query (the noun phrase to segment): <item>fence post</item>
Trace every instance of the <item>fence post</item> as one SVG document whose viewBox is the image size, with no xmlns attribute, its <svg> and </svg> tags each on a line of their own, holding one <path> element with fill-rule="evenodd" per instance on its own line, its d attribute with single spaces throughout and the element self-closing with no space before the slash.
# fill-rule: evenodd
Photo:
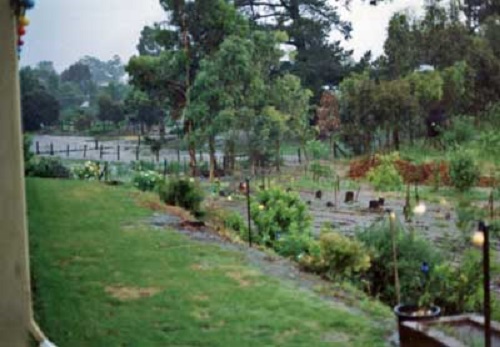
<svg viewBox="0 0 500 347">
<path fill-rule="evenodd" d="M 117 145 L 117 160 L 120 161 L 120 145 Z"/>
<path fill-rule="evenodd" d="M 36 141 L 36 154 L 39 155 L 40 153 L 39 147 L 39 143 L 40 142 Z"/>
<path fill-rule="evenodd" d="M 180 159 L 180 150 L 181 149 L 177 148 L 177 160 L 180 165 L 181 160 Z"/>
<path fill-rule="evenodd" d="M 83 157 L 86 158 L 87 146 L 88 145 L 84 145 L 84 148 Z"/>
<path fill-rule="evenodd" d="M 298 151 L 298 161 L 300 165 L 302 163 L 301 156 L 301 150 L 299 146 Z"/>
<path fill-rule="evenodd" d="M 66 148 L 66 156 L 69 157 L 70 149 L 70 145 L 68 144 Z"/>
<path fill-rule="evenodd" d="M 50 155 L 53 156 L 54 154 L 54 150 L 53 143 L 50 143 Z"/>
<path fill-rule="evenodd" d="M 101 160 L 103 157 L 103 146 L 101 143 L 99 150 L 99 156 Z"/>
<path fill-rule="evenodd" d="M 165 157 L 164 161 L 163 170 L 163 174 L 164 178 L 166 177 L 167 173 L 167 160 Z"/>
<path fill-rule="evenodd" d="M 99 148 L 98 144 L 98 140 L 96 138 L 95 143 L 95 150 L 98 150 Z"/>
<path fill-rule="evenodd" d="M 139 151 L 140 147 L 138 145 L 136 148 L 136 161 L 139 161 Z"/>
</svg>

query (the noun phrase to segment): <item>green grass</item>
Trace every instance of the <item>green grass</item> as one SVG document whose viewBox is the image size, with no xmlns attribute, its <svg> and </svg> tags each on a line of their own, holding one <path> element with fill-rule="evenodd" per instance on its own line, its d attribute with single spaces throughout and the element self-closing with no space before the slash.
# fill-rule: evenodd
<svg viewBox="0 0 500 347">
<path fill-rule="evenodd" d="M 384 346 L 387 329 L 376 314 L 373 319 L 362 311 L 351 312 L 321 299 L 315 294 L 298 290 L 290 285 L 262 274 L 258 269 L 248 266 L 242 253 L 195 241 L 172 231 L 154 229 L 144 222 L 153 212 L 138 206 L 138 193 L 130 189 L 110 187 L 94 182 L 65 181 L 28 179 L 27 184 L 30 230 L 31 259 L 36 317 L 45 332 L 58 346 L 334 346 Z"/>
</svg>

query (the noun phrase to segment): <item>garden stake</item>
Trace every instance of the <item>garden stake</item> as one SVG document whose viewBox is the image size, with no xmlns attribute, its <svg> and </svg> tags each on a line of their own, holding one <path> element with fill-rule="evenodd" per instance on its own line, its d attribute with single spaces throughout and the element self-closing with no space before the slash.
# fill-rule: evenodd
<svg viewBox="0 0 500 347">
<path fill-rule="evenodd" d="M 139 161 L 139 152 L 140 146 L 137 146 L 136 149 L 136 161 Z"/>
<path fill-rule="evenodd" d="M 393 255 L 394 269 L 394 277 L 397 303 L 400 304 L 400 289 L 398 269 L 397 254 L 396 234 L 395 221 L 396 217 L 395 213 L 391 210 L 388 210 L 389 212 L 390 229 L 392 240 Z"/>
<path fill-rule="evenodd" d="M 100 154 L 99 155 L 101 160 L 103 157 L 103 146 L 101 143 L 100 148 Z"/>
<path fill-rule="evenodd" d="M 70 150 L 70 146 L 68 143 L 66 150 L 66 156 L 69 157 Z"/>
<path fill-rule="evenodd" d="M 86 158 L 87 146 L 88 145 L 84 145 L 83 157 Z"/>
<path fill-rule="evenodd" d="M 36 145 L 36 154 L 39 155 L 40 153 L 39 147 L 39 143 L 37 140 Z"/>
<path fill-rule="evenodd" d="M 50 155 L 53 156 L 54 154 L 54 148 L 53 143 L 50 143 Z"/>
<path fill-rule="evenodd" d="M 252 247 L 252 236 L 251 225 L 250 206 L 250 179 L 248 178 L 246 178 L 246 186 L 247 206 L 247 215 L 248 223 L 249 243 L 249 247 Z"/>
<path fill-rule="evenodd" d="M 403 211 L 404 211 L 405 219 L 406 222 L 409 222 L 410 218 L 410 185 L 408 182 L 407 186 L 405 202 L 405 205 Z"/>
<path fill-rule="evenodd" d="M 117 160 L 120 161 L 120 145 L 118 145 L 117 148 Z"/>
</svg>

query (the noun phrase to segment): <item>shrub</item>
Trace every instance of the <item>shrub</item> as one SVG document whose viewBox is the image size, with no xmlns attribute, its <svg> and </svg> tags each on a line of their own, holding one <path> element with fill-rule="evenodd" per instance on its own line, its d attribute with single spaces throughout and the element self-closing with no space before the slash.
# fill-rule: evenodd
<svg viewBox="0 0 500 347">
<path fill-rule="evenodd" d="M 72 171 L 75 177 L 81 180 L 86 180 L 99 179 L 100 173 L 100 164 L 97 162 L 87 161 L 84 165 L 80 165 L 76 166 L 72 169 Z"/>
<path fill-rule="evenodd" d="M 201 213 L 201 204 L 203 200 L 203 192 L 194 181 L 189 180 L 182 178 L 170 178 L 167 182 L 159 185 L 159 191 L 160 199 L 167 204 L 172 205 L 179 206 L 197 214 Z"/>
<path fill-rule="evenodd" d="M 317 273 L 322 274 L 331 279 L 336 279 L 368 270 L 370 266 L 370 257 L 367 250 L 361 242 L 355 239 L 350 238 L 338 232 L 327 229 L 323 229 L 318 244 L 319 249 L 311 251 L 312 255 L 301 257 L 301 264 L 304 268 Z"/>
<path fill-rule="evenodd" d="M 260 191 L 251 205 L 251 217 L 257 228 L 258 232 L 258 241 L 274 248 L 277 240 L 289 233 L 308 233 L 311 225 L 311 218 L 308 213 L 306 204 L 302 202 L 298 194 L 294 192 L 286 192 L 278 188 L 275 188 L 270 190 Z"/>
<path fill-rule="evenodd" d="M 228 228 L 236 232 L 241 236 L 246 236 L 243 238 L 248 238 L 247 232 L 248 232 L 247 228 L 246 223 L 240 213 L 236 212 L 229 212 L 225 217 L 223 223 L 224 223 L 224 227 Z"/>
<path fill-rule="evenodd" d="M 456 147 L 471 141 L 474 137 L 474 126 L 472 117 L 463 116 L 459 116 L 454 119 L 451 126 L 445 131 L 443 135 L 443 139 L 446 145 L 452 147 Z"/>
<path fill-rule="evenodd" d="M 393 257 L 392 240 L 392 235 L 388 221 L 384 220 L 371 226 L 364 231 L 357 234 L 358 239 L 363 242 L 370 251 L 371 257 L 371 264 L 368 270 L 363 274 L 363 278 L 368 281 L 370 294 L 378 297 L 384 302 L 392 305 L 396 303 L 396 293 L 394 283 L 395 278 Z M 423 261 L 433 266 L 440 264 L 441 260 L 438 251 L 433 248 L 431 243 L 406 232 L 399 225 L 396 229 L 397 235 L 396 243 L 397 247 L 398 271 L 400 286 L 401 298 L 403 303 L 418 303 L 423 292 L 422 289 L 423 275 L 420 269 Z"/>
<path fill-rule="evenodd" d="M 440 306 L 446 315 L 456 314 L 466 312 L 480 311 L 482 307 L 483 282 L 482 279 L 482 259 L 481 252 L 474 250 L 470 250 L 465 253 L 461 262 L 458 266 L 446 263 L 435 266 L 430 273 L 429 282 L 426 286 L 425 300 Z"/>
<path fill-rule="evenodd" d="M 311 140 L 306 142 L 306 152 L 309 156 L 309 159 L 315 160 L 324 159 L 328 159 L 329 151 L 329 146 L 324 143 L 318 140 Z"/>
<path fill-rule="evenodd" d="M 379 157 L 380 164 L 373 168 L 369 170 L 367 174 L 367 178 L 369 182 L 373 185 L 376 190 L 381 191 L 386 191 L 399 190 L 403 184 L 403 179 L 394 164 L 394 159 L 396 161 L 397 155 L 384 155 Z"/>
<path fill-rule="evenodd" d="M 141 191 L 153 191 L 163 179 L 162 175 L 161 175 L 155 171 L 138 171 L 134 176 L 132 180 L 133 184 Z"/>
<path fill-rule="evenodd" d="M 454 187 L 460 191 L 466 191 L 473 187 L 479 178 L 479 170 L 471 154 L 465 151 L 459 151 L 454 154 L 450 162 L 450 167 L 449 171 L 451 182 Z"/>
<path fill-rule="evenodd" d="M 309 254 L 311 250 L 315 245 L 316 241 L 314 240 L 309 232 L 301 232 L 297 230 L 294 230 L 279 237 L 274 245 L 276 252 L 281 255 L 287 257 L 292 257 L 297 260 L 300 260 L 304 256 Z"/>
<path fill-rule="evenodd" d="M 70 178 L 70 170 L 64 166 L 59 158 L 40 157 L 37 161 L 33 162 L 30 169 L 30 174 L 31 176 L 47 178 Z"/>
</svg>

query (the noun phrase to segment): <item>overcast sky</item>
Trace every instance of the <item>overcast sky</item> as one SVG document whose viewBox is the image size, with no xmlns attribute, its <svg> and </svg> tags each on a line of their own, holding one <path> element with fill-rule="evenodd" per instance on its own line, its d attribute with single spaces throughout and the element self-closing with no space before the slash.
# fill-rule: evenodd
<svg viewBox="0 0 500 347">
<path fill-rule="evenodd" d="M 91 55 L 106 61 L 117 53 L 125 62 L 136 52 L 136 47 L 142 26 L 164 19 L 164 13 L 157 0 L 39 0 L 35 9 L 28 13 L 32 23 L 28 28 L 21 63 L 23 65 L 32 65 L 44 60 L 54 61 L 56 68 L 60 71 L 85 55 Z M 353 22 L 353 38 L 344 44 L 346 48 L 354 49 L 355 59 L 359 58 L 365 51 L 372 50 L 375 56 L 382 53 L 388 20 L 395 11 L 404 10 L 419 11 L 424 0 L 395 0 L 387 4 L 380 4 L 376 7 L 368 5 L 368 0 L 363 3 L 358 0 L 352 0 L 350 12 L 342 9 L 343 18 Z M 339 4 L 334 0 L 329 0 L 334 4 Z"/>
</svg>

